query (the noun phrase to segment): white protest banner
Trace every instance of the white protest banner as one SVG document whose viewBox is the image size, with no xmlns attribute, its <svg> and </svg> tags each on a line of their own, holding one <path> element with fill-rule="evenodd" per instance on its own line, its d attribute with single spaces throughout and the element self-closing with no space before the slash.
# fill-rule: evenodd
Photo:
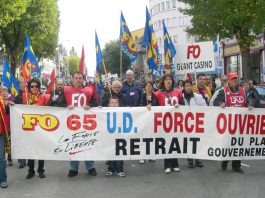
<svg viewBox="0 0 265 198">
<path fill-rule="evenodd" d="M 77 108 L 70 110 L 63 108 L 16 105 L 11 108 L 12 154 L 13 158 L 28 159 L 65 160 L 123 160 L 177 158 L 190 158 L 214 160 L 247 159 L 265 159 L 265 117 L 263 109 L 255 109 L 250 111 L 246 108 L 227 108 L 223 109 L 219 107 L 190 107 L 182 106 L 178 108 L 170 107 L 152 107 L 151 111 L 147 111 L 146 107 L 122 108 L 92 108 L 87 111 L 81 108 Z"/>
<path fill-rule="evenodd" d="M 177 75 L 179 74 L 183 74 L 192 73 L 196 71 L 197 73 L 202 72 L 210 71 L 214 71 L 215 69 L 214 52 L 213 44 L 212 40 L 207 42 L 190 43 L 178 44 L 176 46 L 177 52 L 175 57 L 174 60 L 175 70 Z"/>
</svg>

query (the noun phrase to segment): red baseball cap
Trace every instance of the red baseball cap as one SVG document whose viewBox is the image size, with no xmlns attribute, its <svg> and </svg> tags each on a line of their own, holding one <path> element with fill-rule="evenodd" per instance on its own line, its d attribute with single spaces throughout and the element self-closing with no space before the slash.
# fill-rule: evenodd
<svg viewBox="0 0 265 198">
<path fill-rule="evenodd" d="M 228 80 L 230 80 L 234 78 L 238 78 L 238 74 L 235 72 L 229 72 L 227 75 Z"/>
</svg>

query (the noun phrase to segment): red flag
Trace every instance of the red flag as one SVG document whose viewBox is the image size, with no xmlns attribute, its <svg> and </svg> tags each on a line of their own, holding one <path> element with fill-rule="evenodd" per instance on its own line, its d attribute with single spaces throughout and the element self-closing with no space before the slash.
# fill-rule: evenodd
<svg viewBox="0 0 265 198">
<path fill-rule="evenodd" d="M 47 94 L 51 94 L 53 87 L 55 83 L 55 70 L 54 68 L 51 74 L 49 82 L 47 88 Z"/>
<path fill-rule="evenodd" d="M 84 50 L 84 46 L 82 46 L 82 52 L 80 61 L 79 70 L 79 71 L 85 75 L 86 75 L 86 69 L 84 60 L 85 56 Z"/>
<path fill-rule="evenodd" d="M 193 81 L 192 76 L 190 73 L 187 73 L 187 78 L 191 83 Z"/>
</svg>

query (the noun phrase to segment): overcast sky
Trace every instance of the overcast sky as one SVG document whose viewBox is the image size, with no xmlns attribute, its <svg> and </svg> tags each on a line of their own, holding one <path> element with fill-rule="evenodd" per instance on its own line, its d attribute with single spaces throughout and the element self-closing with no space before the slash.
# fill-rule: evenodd
<svg viewBox="0 0 265 198">
<path fill-rule="evenodd" d="M 103 49 L 106 42 L 119 38 L 120 20 L 120 13 L 122 9 L 125 18 L 131 32 L 132 31 L 144 27 L 145 23 L 145 10 L 146 4 L 149 8 L 149 0 L 60 0 L 58 1 L 60 12 L 60 24 L 59 43 L 61 43 L 69 50 L 73 45 L 77 51 L 79 56 L 81 55 L 82 42 L 85 48 L 86 63 L 89 75 L 93 75 L 95 70 L 95 31 L 96 29 L 101 47 Z"/>
</svg>

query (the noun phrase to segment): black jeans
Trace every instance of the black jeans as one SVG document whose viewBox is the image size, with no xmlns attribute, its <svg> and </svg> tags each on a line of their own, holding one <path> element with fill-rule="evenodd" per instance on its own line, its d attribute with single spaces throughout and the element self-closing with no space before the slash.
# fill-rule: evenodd
<svg viewBox="0 0 265 198">
<path fill-rule="evenodd" d="M 164 169 L 171 168 L 171 169 L 176 168 L 178 168 L 179 167 L 178 160 L 177 158 L 174 158 L 170 159 L 164 159 Z"/>
<path fill-rule="evenodd" d="M 124 164 L 123 161 L 109 161 L 107 162 L 108 166 L 108 171 L 113 172 L 118 172 L 116 173 L 123 172 L 124 172 L 123 165 Z"/>
<path fill-rule="evenodd" d="M 241 161 L 239 160 L 233 160 L 232 163 L 232 169 L 235 170 L 239 170 L 241 167 Z M 227 165 L 229 161 L 223 161 L 222 163 Z"/>
<path fill-rule="evenodd" d="M 44 160 L 38 160 L 38 168 L 37 172 L 40 173 L 44 173 L 45 169 L 44 171 Z M 34 168 L 34 160 L 28 160 L 29 173 L 30 172 L 35 173 Z"/>
</svg>

